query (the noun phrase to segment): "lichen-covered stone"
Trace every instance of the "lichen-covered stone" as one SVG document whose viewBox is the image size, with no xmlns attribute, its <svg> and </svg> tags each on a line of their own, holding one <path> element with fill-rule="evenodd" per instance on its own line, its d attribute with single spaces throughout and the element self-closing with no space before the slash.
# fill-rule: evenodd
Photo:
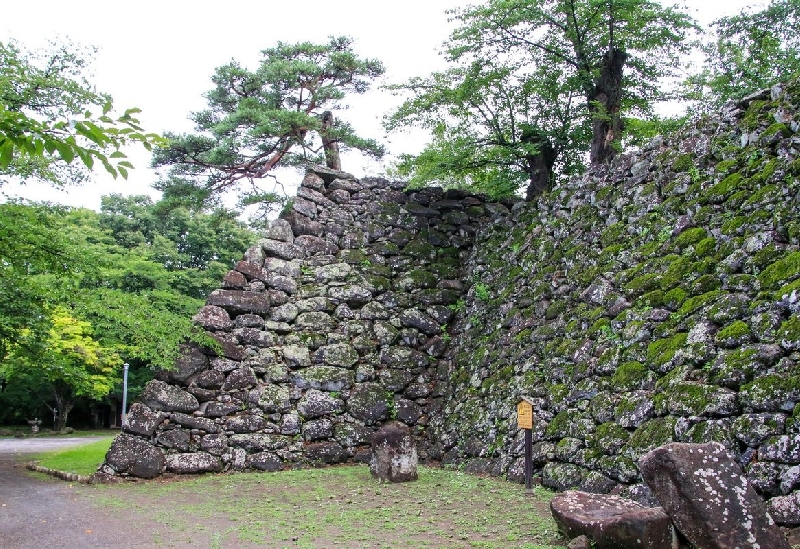
<svg viewBox="0 0 800 549">
<path fill-rule="evenodd" d="M 339 412 L 343 409 L 343 402 L 339 399 L 327 392 L 313 389 L 308 389 L 297 404 L 297 410 L 300 415 L 307 419 L 315 418 L 333 414 Z"/>
<path fill-rule="evenodd" d="M 160 411 L 168 411 L 193 412 L 199 408 L 199 404 L 196 397 L 177 387 L 158 380 L 152 380 L 146 385 L 141 397 L 143 404 L 153 410 Z"/>
<path fill-rule="evenodd" d="M 766 506 L 749 485 L 743 475 L 740 467 L 726 452 L 723 446 L 713 443 L 696 445 L 675 443 L 664 446 L 645 455 L 639 460 L 642 476 L 678 529 L 693 545 L 711 549 L 726 549 L 732 547 L 769 547 L 789 549 L 789 544 L 766 511 Z"/>
<path fill-rule="evenodd" d="M 129 475 L 141 478 L 153 478 L 161 474 L 165 466 L 165 460 L 162 451 L 150 443 L 131 435 L 123 434 L 115 438 L 106 455 L 105 462 L 119 474 Z"/>
<path fill-rule="evenodd" d="M 165 457 L 166 467 L 169 471 L 180 474 L 193 474 L 222 471 L 223 467 L 223 463 L 220 457 L 204 452 L 196 452 L 192 453 L 170 454 Z"/>
</svg>

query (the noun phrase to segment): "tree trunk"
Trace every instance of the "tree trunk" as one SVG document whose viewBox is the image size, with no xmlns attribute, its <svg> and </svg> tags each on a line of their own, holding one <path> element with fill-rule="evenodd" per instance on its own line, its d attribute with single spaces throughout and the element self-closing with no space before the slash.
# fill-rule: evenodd
<svg viewBox="0 0 800 549">
<path fill-rule="evenodd" d="M 68 416 L 68 415 L 74 406 L 74 401 L 71 389 L 67 387 L 58 387 L 58 383 L 54 389 L 54 395 L 56 403 L 56 411 L 58 415 L 54 424 L 54 431 L 61 431 L 65 428 Z"/>
<path fill-rule="evenodd" d="M 330 135 L 334 122 L 334 115 L 329 111 L 324 111 L 321 117 L 322 125 L 320 129 L 320 135 L 322 139 L 323 148 L 326 160 L 326 166 L 331 169 L 337 170 L 341 170 L 341 163 L 339 151 L 338 141 L 331 137 Z"/>
<path fill-rule="evenodd" d="M 592 118 L 592 139 L 590 153 L 590 161 L 593 166 L 610 161 L 616 154 L 622 131 L 622 124 L 620 114 L 622 91 L 622 77 L 623 69 L 627 56 L 625 52 L 619 49 L 612 49 L 605 56 L 599 78 L 596 82 L 593 96 L 589 97 L 589 107 Z"/>
<path fill-rule="evenodd" d="M 529 184 L 527 188 L 525 200 L 529 201 L 551 188 L 551 178 L 552 170 L 557 154 L 550 140 L 544 133 L 533 128 L 527 128 L 522 132 L 521 141 L 534 146 L 538 152 L 534 154 L 525 155 L 526 171 L 529 177 Z"/>
</svg>

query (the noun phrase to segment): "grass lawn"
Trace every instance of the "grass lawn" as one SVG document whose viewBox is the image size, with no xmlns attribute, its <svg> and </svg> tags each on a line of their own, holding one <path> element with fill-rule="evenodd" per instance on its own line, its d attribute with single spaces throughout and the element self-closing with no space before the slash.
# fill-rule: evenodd
<svg viewBox="0 0 800 549">
<path fill-rule="evenodd" d="M 61 450 L 32 455 L 31 460 L 37 461 L 39 465 L 52 469 L 83 475 L 90 475 L 95 472 L 104 459 L 105 455 L 113 440 L 113 436 L 109 436 L 105 439 Z"/>
<path fill-rule="evenodd" d="M 74 485 L 75 495 L 85 498 L 99 513 L 121 515 L 141 525 L 143 540 L 155 547 L 260 547 L 302 549 L 326 548 L 435 549 L 462 548 L 497 549 L 554 549 L 566 546 L 548 510 L 553 493 L 539 487 L 529 496 L 523 486 L 495 478 L 479 477 L 448 469 L 421 467 L 419 481 L 399 484 L 383 484 L 373 480 L 366 465 L 348 465 L 314 469 L 305 469 L 268 473 L 245 473 L 171 477 L 112 485 Z M 88 475 L 97 469 L 113 439 L 108 439 L 64 450 L 33 456 L 45 467 Z"/>
</svg>

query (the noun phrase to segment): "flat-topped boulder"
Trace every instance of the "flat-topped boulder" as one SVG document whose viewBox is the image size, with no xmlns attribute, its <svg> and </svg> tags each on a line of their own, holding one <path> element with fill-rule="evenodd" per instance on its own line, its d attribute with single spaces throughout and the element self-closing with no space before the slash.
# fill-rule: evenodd
<svg viewBox="0 0 800 549">
<path fill-rule="evenodd" d="M 660 507 L 648 508 L 628 499 L 612 495 L 596 494 L 579 491 L 567 491 L 556 496 L 551 502 L 551 512 L 562 530 L 569 539 L 585 536 L 591 540 L 597 549 L 675 549 L 677 545 L 677 536 L 668 516 Z"/>
</svg>

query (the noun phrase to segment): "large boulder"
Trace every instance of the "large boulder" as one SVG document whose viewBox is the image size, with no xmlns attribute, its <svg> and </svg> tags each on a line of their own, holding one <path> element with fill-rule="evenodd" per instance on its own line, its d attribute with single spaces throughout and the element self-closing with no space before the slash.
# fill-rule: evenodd
<svg viewBox="0 0 800 549">
<path fill-rule="evenodd" d="M 192 453 L 173 454 L 166 456 L 166 466 L 169 471 L 180 474 L 193 474 L 209 472 L 218 472 L 223 470 L 223 463 L 221 458 L 205 452 L 194 452 Z"/>
<path fill-rule="evenodd" d="M 790 549 L 788 542 L 768 513 L 765 505 L 743 475 L 742 469 L 718 442 L 702 444 L 671 443 L 651 451 L 639 459 L 639 466 L 644 480 L 681 533 L 696 547 L 707 549 L 751 548 Z"/>
<path fill-rule="evenodd" d="M 395 482 L 405 482 L 417 480 L 418 474 L 417 470 L 418 460 L 415 441 L 408 426 L 400 422 L 390 421 L 373 434 L 371 441 L 372 452 L 370 462 L 370 471 L 372 476 L 382 481 Z"/>
<path fill-rule="evenodd" d="M 141 396 L 142 402 L 152 410 L 186 412 L 193 412 L 199 408 L 199 402 L 195 396 L 177 387 L 158 380 L 151 380 L 146 386 Z"/>
<path fill-rule="evenodd" d="M 165 464 L 165 459 L 162 451 L 143 439 L 122 433 L 115 439 L 106 455 L 105 464 L 111 467 L 117 474 L 134 476 L 141 478 L 154 478 L 163 472 Z"/>
<path fill-rule="evenodd" d="M 660 507 L 648 508 L 630 500 L 618 496 L 588 493 L 580 491 L 568 491 L 556 496 L 550 504 L 552 514 L 562 530 L 568 538 L 574 538 L 584 535 L 592 541 L 597 549 L 672 549 L 676 546 L 677 536 L 668 516 Z"/>
</svg>

